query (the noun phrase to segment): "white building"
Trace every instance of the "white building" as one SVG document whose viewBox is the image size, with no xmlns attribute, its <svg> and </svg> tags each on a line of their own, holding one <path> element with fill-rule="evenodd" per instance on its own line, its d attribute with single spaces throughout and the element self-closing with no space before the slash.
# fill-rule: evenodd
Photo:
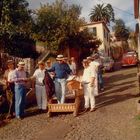
<svg viewBox="0 0 140 140">
<path fill-rule="evenodd" d="M 86 24 L 81 27 L 80 26 L 80 31 L 84 30 L 86 27 L 91 33 L 92 31 L 93 35 L 102 41 L 102 43 L 99 48 L 99 52 L 100 51 L 109 55 L 110 53 L 110 32 L 107 26 L 103 21 L 98 21 L 100 22 L 94 22 Z"/>
<path fill-rule="evenodd" d="M 136 32 L 138 36 L 138 57 L 140 61 L 140 34 L 139 30 L 140 24 L 140 7 L 139 9 L 140 5 L 140 1 L 138 0 L 134 0 L 134 15 L 138 22 L 138 24 L 136 24 Z"/>
</svg>

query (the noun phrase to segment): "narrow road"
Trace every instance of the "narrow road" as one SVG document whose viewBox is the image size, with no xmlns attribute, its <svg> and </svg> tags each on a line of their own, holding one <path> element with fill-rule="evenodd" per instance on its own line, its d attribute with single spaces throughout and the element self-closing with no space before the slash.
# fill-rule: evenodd
<svg viewBox="0 0 140 140">
<path fill-rule="evenodd" d="M 14 119 L 11 122 L 0 128 L 0 140 L 140 140 L 140 117 L 137 116 L 136 111 L 136 101 L 140 98 L 137 94 L 139 93 L 137 79 L 136 75 L 137 69 L 135 68 L 127 68 L 122 70 L 104 74 L 105 84 L 105 89 L 104 93 L 100 96 L 96 98 L 97 108 L 96 112 L 87 112 L 78 116 L 78 117 L 74 118 L 72 114 L 62 113 L 55 115 L 51 118 L 47 118 L 47 114 L 33 114 L 35 108 L 28 109 L 30 115 L 22 121 L 18 121 Z"/>
</svg>

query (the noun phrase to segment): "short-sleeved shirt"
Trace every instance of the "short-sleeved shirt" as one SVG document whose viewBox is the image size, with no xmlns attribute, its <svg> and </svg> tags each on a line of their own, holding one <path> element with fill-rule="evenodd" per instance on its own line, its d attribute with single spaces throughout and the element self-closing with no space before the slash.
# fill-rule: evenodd
<svg viewBox="0 0 140 140">
<path fill-rule="evenodd" d="M 84 70 L 82 78 L 82 82 L 85 83 L 89 83 L 91 80 L 91 78 L 96 77 L 96 70 L 91 68 L 89 65 L 86 69 L 85 67 Z"/>
<path fill-rule="evenodd" d="M 33 75 L 36 79 L 36 84 L 43 84 L 43 82 L 45 75 L 45 68 L 44 70 L 38 69 L 36 69 Z"/>
<path fill-rule="evenodd" d="M 27 78 L 27 75 L 25 71 L 23 70 L 21 71 L 17 69 L 19 68 L 15 69 L 13 73 L 13 77 L 12 81 L 15 82 L 15 85 L 19 84 L 20 85 L 25 85 L 25 81 L 18 81 L 22 78 Z"/>
<path fill-rule="evenodd" d="M 8 77 L 7 78 L 8 82 L 11 82 L 14 77 L 14 70 L 9 70 Z"/>
</svg>

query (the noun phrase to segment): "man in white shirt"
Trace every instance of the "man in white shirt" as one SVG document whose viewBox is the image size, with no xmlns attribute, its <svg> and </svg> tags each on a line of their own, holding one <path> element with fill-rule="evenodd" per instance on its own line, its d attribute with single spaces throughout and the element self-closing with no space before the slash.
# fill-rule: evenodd
<svg viewBox="0 0 140 140">
<path fill-rule="evenodd" d="M 93 91 L 95 96 L 97 96 L 99 94 L 98 91 L 98 71 L 99 63 L 95 61 L 95 56 L 91 57 L 87 57 L 87 59 L 89 63 L 89 65 L 91 68 L 95 73 L 95 84 L 94 91 Z"/>
<path fill-rule="evenodd" d="M 44 81 L 45 75 L 45 63 L 43 61 L 39 61 L 38 64 L 39 68 L 35 70 L 34 74 L 33 75 L 32 79 L 35 79 L 35 90 L 37 102 L 38 107 L 40 112 L 46 112 L 47 101 L 47 97 L 46 92 Z M 33 86 L 32 86 L 34 89 L 34 83 L 33 81 Z"/>
<path fill-rule="evenodd" d="M 85 107 L 86 111 L 89 107 L 90 105 L 90 109 L 91 113 L 93 111 L 95 111 L 95 100 L 94 89 L 96 86 L 96 82 L 95 84 L 96 78 L 96 70 L 94 66 L 94 68 L 90 66 L 88 60 L 84 59 L 83 61 L 84 73 L 83 71 L 82 83 L 84 90 Z"/>
</svg>

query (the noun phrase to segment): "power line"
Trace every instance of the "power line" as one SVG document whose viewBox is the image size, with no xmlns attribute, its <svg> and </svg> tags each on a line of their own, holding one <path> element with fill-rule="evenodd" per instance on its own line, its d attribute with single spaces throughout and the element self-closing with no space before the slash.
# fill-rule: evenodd
<svg viewBox="0 0 140 140">
<path fill-rule="evenodd" d="M 126 11 L 114 6 L 112 6 L 113 8 L 119 10 L 120 13 L 120 11 L 130 15 L 133 16 L 134 16 L 134 14 Z M 101 0 L 97 0 L 103 3 L 104 4 L 108 4 L 110 3 L 106 3 Z M 111 5 L 112 5 L 112 4 L 111 3 Z"/>
<path fill-rule="evenodd" d="M 128 12 L 119 8 L 112 6 L 114 8 L 123 12 L 132 16 L 134 16 L 134 14 Z"/>
</svg>

